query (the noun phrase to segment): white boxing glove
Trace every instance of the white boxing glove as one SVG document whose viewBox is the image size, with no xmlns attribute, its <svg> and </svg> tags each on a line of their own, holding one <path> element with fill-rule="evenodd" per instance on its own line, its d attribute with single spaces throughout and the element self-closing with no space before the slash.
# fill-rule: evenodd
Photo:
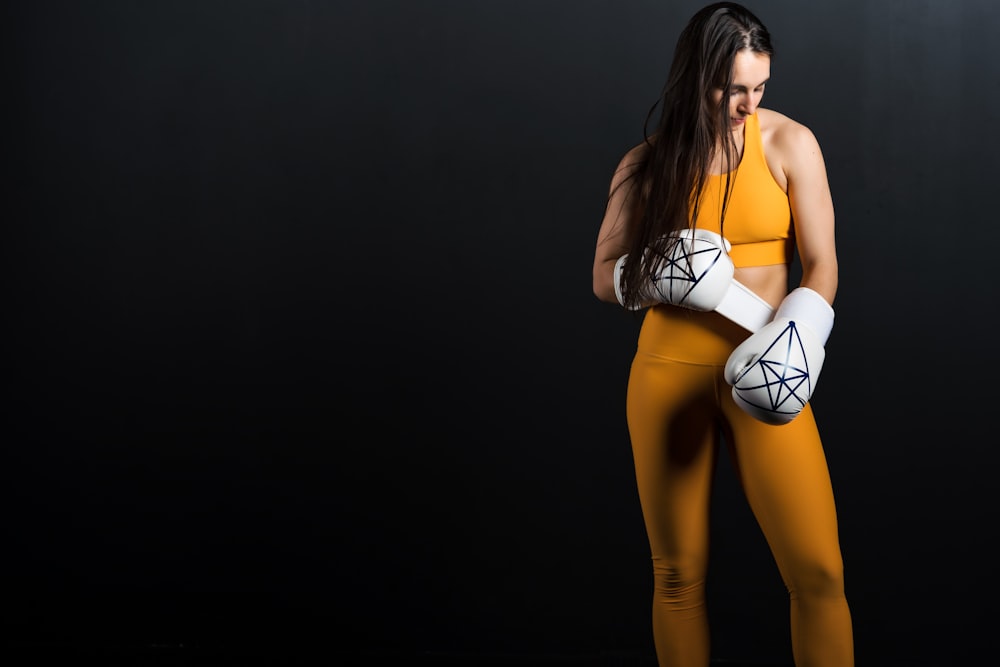
<svg viewBox="0 0 1000 667">
<path fill-rule="evenodd" d="M 657 257 L 647 248 L 642 261 L 655 262 L 650 281 L 640 292 L 642 299 L 641 307 L 659 303 L 670 304 L 700 311 L 712 311 L 719 305 L 731 286 L 735 269 L 733 263 L 728 254 L 730 243 L 720 235 L 710 231 L 696 228 L 670 233 L 670 243 L 663 258 Z M 614 284 L 619 303 L 624 304 L 621 283 L 622 270 L 628 258 L 627 254 L 619 258 L 614 268 Z"/>
<path fill-rule="evenodd" d="M 808 288 L 800 287 L 791 291 L 780 304 L 772 321 L 750 336 L 732 352 L 725 367 L 724 377 L 731 386 L 734 400 L 748 414 L 766 423 L 776 425 L 788 423 L 799 414 L 814 392 L 825 357 L 825 345 L 832 330 L 834 319 L 834 310 L 821 295 Z"/>
</svg>

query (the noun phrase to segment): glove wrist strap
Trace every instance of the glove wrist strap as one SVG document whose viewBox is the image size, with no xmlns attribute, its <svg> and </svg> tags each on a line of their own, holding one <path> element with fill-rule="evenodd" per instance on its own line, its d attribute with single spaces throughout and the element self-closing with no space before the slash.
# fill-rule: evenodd
<svg viewBox="0 0 1000 667">
<path fill-rule="evenodd" d="M 809 288 L 799 287 L 790 292 L 780 304 L 775 314 L 775 319 L 782 318 L 787 318 L 808 327 L 819 339 L 825 347 L 833 327 L 834 321 L 834 310 L 830 305 L 820 294 Z"/>
</svg>

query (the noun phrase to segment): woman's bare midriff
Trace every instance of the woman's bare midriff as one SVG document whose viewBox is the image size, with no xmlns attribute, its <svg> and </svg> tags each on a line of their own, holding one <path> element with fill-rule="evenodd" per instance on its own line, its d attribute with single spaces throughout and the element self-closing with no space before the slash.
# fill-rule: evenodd
<svg viewBox="0 0 1000 667">
<path fill-rule="evenodd" d="M 760 297 L 776 308 L 788 292 L 788 279 L 789 273 L 788 266 L 784 264 L 735 268 L 734 279 L 748 288 Z"/>
</svg>

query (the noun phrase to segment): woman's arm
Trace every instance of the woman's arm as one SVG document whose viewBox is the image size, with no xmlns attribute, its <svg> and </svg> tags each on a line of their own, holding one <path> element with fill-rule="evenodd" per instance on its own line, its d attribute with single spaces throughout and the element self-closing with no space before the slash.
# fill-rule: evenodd
<svg viewBox="0 0 1000 667">
<path fill-rule="evenodd" d="M 646 144 L 640 144 L 628 152 L 619 162 L 611 181 L 608 203 L 602 223 L 598 234 L 593 265 L 593 290 L 598 299 L 605 302 L 618 304 L 614 282 L 614 266 L 618 259 L 628 252 L 630 235 L 635 222 L 639 188 L 639 181 L 636 177 L 638 166 L 646 149 Z"/>
<path fill-rule="evenodd" d="M 839 274 L 835 238 L 835 213 L 824 160 L 818 141 L 810 129 L 789 119 L 775 135 L 788 185 L 788 192 L 802 272 L 800 287 L 806 287 L 820 294 L 829 304 L 833 304 L 838 287 Z"/>
</svg>

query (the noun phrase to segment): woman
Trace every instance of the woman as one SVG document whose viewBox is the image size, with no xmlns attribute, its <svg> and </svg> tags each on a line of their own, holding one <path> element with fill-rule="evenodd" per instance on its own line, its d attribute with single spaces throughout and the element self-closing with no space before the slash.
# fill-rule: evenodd
<svg viewBox="0 0 1000 667">
<path fill-rule="evenodd" d="M 708 550 L 710 490 L 719 443 L 725 443 L 753 512 L 769 544 L 790 596 L 792 650 L 796 666 L 850 667 L 854 664 L 852 619 L 846 597 L 834 497 L 822 443 L 808 400 L 815 386 L 832 324 L 838 274 L 832 199 L 820 146 L 809 128 L 776 111 L 758 107 L 769 78 L 773 51 L 767 29 L 749 10 L 733 2 L 708 5 L 693 16 L 680 35 L 662 98 L 656 131 L 624 155 L 612 179 L 607 210 L 597 238 L 592 285 L 598 299 L 644 312 L 627 389 L 627 416 L 641 507 L 651 549 L 654 578 L 653 622 L 655 646 L 660 666 L 704 667 L 709 664 L 709 635 L 704 596 Z M 802 278 L 791 292 L 789 266 L 797 250 Z M 766 358 L 779 348 L 785 356 L 778 372 Z M 777 372 L 781 381 L 772 385 L 762 377 Z"/>
</svg>

